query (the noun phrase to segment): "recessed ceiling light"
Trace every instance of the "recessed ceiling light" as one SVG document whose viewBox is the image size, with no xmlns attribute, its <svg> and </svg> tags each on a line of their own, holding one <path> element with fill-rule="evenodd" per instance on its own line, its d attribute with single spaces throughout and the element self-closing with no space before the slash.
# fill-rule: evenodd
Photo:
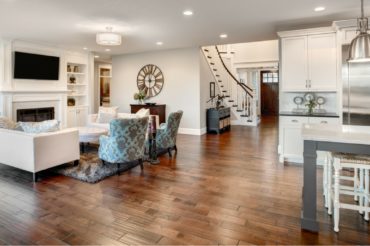
<svg viewBox="0 0 370 246">
<path fill-rule="evenodd" d="M 320 12 L 325 10 L 325 7 L 321 6 L 319 6 L 315 8 L 314 11 L 316 12 Z"/>
<path fill-rule="evenodd" d="M 101 56 L 95 55 L 94 58 L 99 58 Z"/>
<path fill-rule="evenodd" d="M 88 48 L 87 47 L 83 47 L 83 50 L 87 50 Z"/>
<path fill-rule="evenodd" d="M 186 16 L 192 16 L 193 15 L 193 11 L 189 10 L 187 10 L 182 13 Z"/>
<path fill-rule="evenodd" d="M 229 36 L 226 34 L 222 34 L 221 33 L 220 38 L 227 38 Z"/>
<path fill-rule="evenodd" d="M 162 46 L 163 44 L 163 42 L 159 41 L 155 43 L 157 44 L 155 45 Z"/>
<path fill-rule="evenodd" d="M 110 51 L 112 50 L 110 49 L 105 49 L 105 51 L 109 52 Z"/>
</svg>

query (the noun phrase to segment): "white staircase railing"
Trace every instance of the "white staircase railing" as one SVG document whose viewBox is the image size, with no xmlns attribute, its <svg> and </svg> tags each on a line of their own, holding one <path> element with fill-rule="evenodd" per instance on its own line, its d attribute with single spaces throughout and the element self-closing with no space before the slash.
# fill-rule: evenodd
<svg viewBox="0 0 370 246">
<path fill-rule="evenodd" d="M 233 52 L 229 45 L 223 45 L 221 46 L 211 46 L 203 47 L 202 50 L 208 62 L 208 64 L 218 87 L 220 94 L 226 97 L 225 104 L 232 109 L 231 110 L 237 120 L 233 122 L 233 124 L 246 125 L 258 125 L 258 120 L 256 107 L 255 92 L 253 88 L 244 81 L 239 81 L 233 73 L 232 71 L 230 59 L 233 54 Z"/>
</svg>

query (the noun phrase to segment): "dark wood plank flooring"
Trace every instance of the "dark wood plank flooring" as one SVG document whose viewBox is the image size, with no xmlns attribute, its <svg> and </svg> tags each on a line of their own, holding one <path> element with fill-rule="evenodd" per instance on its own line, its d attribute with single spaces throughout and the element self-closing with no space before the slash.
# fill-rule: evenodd
<svg viewBox="0 0 370 246">
<path fill-rule="evenodd" d="M 67 177 L 56 175 L 46 175 L 38 184 L 32 184 L 30 174 L 8 167 L 0 165 L 0 244 L 108 244 L 112 245 L 125 244 L 159 244 L 163 245 L 184 244 L 240 245 L 245 244 L 369 244 L 369 226 L 356 211 L 342 211 L 341 216 L 341 230 L 338 234 L 333 232 L 331 218 L 326 214 L 321 195 L 318 200 L 318 215 L 321 231 L 316 234 L 300 230 L 301 189 L 302 185 L 302 167 L 290 164 L 282 165 L 277 162 L 277 123 L 273 117 L 263 121 L 260 127 L 233 127 L 231 132 L 220 135 L 206 135 L 201 137 L 180 135 L 178 139 L 179 153 L 171 159 L 166 155 L 160 158 L 161 164 L 157 166 L 152 166 L 146 163 L 144 173 L 138 167 L 128 172 L 107 179 L 97 184 L 88 184 Z M 318 169 L 320 181 L 322 172 Z M 322 187 L 319 182 L 319 194 Z"/>
</svg>

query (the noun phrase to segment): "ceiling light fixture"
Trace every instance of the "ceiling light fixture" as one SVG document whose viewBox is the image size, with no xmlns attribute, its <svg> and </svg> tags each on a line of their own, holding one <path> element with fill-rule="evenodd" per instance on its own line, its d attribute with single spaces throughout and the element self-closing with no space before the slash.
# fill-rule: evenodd
<svg viewBox="0 0 370 246">
<path fill-rule="evenodd" d="M 162 46 L 163 44 L 163 42 L 159 41 L 155 43 L 157 44 L 155 45 Z"/>
<path fill-rule="evenodd" d="M 96 36 L 96 40 L 97 44 L 105 46 L 116 46 L 121 45 L 122 41 L 122 37 L 120 34 L 116 33 L 113 32 L 113 28 L 111 27 L 106 27 L 106 32 L 97 33 Z"/>
<path fill-rule="evenodd" d="M 323 6 L 319 6 L 315 8 L 314 11 L 316 12 L 320 12 L 325 10 L 326 8 Z"/>
<path fill-rule="evenodd" d="M 83 47 L 83 50 L 88 50 L 88 48 L 87 47 Z"/>
<path fill-rule="evenodd" d="M 95 55 L 94 58 L 99 58 L 100 56 L 99 55 Z"/>
<path fill-rule="evenodd" d="M 192 16 L 193 15 L 193 11 L 189 10 L 187 10 L 183 12 L 183 15 L 188 16 Z"/>
<path fill-rule="evenodd" d="M 105 51 L 110 52 L 111 50 L 112 49 L 107 49 L 109 48 L 105 49 Z"/>
<path fill-rule="evenodd" d="M 361 17 L 357 19 L 357 26 L 359 33 L 352 41 L 350 47 L 348 62 L 370 62 L 370 34 L 366 33 L 368 32 L 368 18 L 364 17 L 364 2 L 365 1 L 361 0 Z"/>
<path fill-rule="evenodd" d="M 223 39 L 228 37 L 228 35 L 226 34 L 222 34 L 221 33 L 220 38 L 224 38 Z"/>
</svg>

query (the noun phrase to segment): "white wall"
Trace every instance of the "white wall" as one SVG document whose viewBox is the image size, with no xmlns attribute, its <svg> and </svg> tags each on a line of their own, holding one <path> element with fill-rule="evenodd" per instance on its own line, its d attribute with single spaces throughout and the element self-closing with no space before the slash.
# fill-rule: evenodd
<svg viewBox="0 0 370 246">
<path fill-rule="evenodd" d="M 271 40 L 267 41 L 254 42 L 234 44 L 233 43 L 232 47 L 235 52 L 234 61 L 234 65 L 239 68 L 246 67 L 244 68 L 251 67 L 258 67 L 262 66 L 264 67 L 271 66 L 275 66 L 279 60 L 279 44 L 278 40 Z"/>
<path fill-rule="evenodd" d="M 205 112 L 200 112 L 201 104 L 200 69 L 199 48 L 188 48 L 186 49 L 181 49 L 126 55 L 114 56 L 112 62 L 113 74 L 111 88 L 111 105 L 119 106 L 119 112 L 130 112 L 130 104 L 136 103 L 133 98 L 133 94 L 138 91 L 136 80 L 139 70 L 144 66 L 148 64 L 155 64 L 162 70 L 164 77 L 164 85 L 162 90 L 159 95 L 149 100 L 158 104 L 166 104 L 166 110 L 167 116 L 171 112 L 183 109 L 184 113 L 180 127 L 180 133 L 184 133 L 197 135 L 201 134 L 201 115 Z"/>
</svg>

